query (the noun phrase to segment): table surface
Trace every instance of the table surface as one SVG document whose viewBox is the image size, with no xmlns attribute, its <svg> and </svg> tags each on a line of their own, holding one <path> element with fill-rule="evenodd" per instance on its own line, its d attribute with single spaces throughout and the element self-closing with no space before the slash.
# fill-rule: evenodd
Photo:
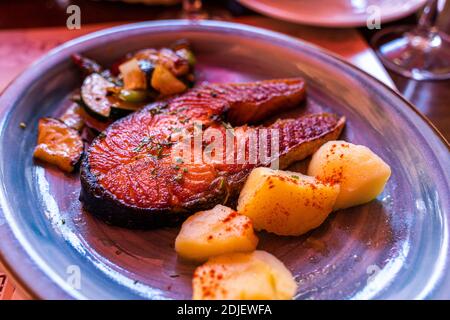
<svg viewBox="0 0 450 320">
<path fill-rule="evenodd" d="M 0 2 L 0 91 L 19 73 L 33 61 L 56 45 L 80 35 L 100 29 L 127 22 L 172 18 L 177 17 L 181 7 L 130 5 L 114 2 L 85 0 L 81 1 L 50 1 L 18 0 L 13 2 Z M 374 32 L 367 29 L 330 29 L 302 26 L 278 21 L 264 17 L 240 6 L 235 1 L 205 1 L 207 11 L 213 15 L 225 16 L 229 20 L 267 28 L 294 36 L 313 43 L 338 54 L 345 59 L 381 80 L 389 86 L 395 88 L 427 116 L 442 133 L 446 139 L 450 141 L 450 81 L 435 81 L 417 82 L 385 70 L 368 44 Z M 66 10 L 68 3 L 74 3 L 80 6 L 82 17 L 82 29 L 69 31 L 65 27 L 67 17 Z M 406 23 L 415 24 L 416 16 L 411 16 L 391 24 L 397 25 Z M 21 299 L 23 295 L 15 291 L 13 299 Z"/>
</svg>

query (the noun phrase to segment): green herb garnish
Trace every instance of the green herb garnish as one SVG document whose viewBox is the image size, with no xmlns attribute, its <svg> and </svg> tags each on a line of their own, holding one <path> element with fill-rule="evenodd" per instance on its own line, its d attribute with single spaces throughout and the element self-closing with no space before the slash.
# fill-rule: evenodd
<svg viewBox="0 0 450 320">
<path fill-rule="evenodd" d="M 135 152 L 140 152 L 145 146 L 151 142 L 151 137 L 144 137 L 140 142 L 137 147 L 136 147 L 132 150 Z"/>
<path fill-rule="evenodd" d="M 149 111 L 153 116 L 157 114 L 159 114 L 163 111 L 161 110 L 165 108 L 169 105 L 166 103 L 162 103 L 160 104 L 155 106 L 150 109 L 149 110 Z"/>
</svg>

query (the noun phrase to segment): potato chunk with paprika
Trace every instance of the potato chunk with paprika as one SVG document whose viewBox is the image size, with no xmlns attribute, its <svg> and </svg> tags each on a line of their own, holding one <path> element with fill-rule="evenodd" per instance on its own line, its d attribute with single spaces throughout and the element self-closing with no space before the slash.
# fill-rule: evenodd
<svg viewBox="0 0 450 320">
<path fill-rule="evenodd" d="M 251 253 L 239 253 L 227 254 L 212 258 L 207 262 L 195 270 L 193 280 L 193 299 L 198 300 L 222 300 L 226 299 L 239 300 L 268 299 L 275 300 L 281 300 L 292 299 L 297 289 L 297 285 L 290 271 L 286 268 L 282 262 L 272 255 L 264 251 L 255 251 Z"/>
<path fill-rule="evenodd" d="M 199 212 L 191 216 L 184 222 L 175 242 L 175 248 L 178 254 L 187 259 L 203 261 L 211 257 L 226 253 L 237 252 L 246 252 L 255 250 L 258 242 L 258 239 L 254 233 L 252 223 L 250 219 L 225 206 L 217 205 L 213 209 Z"/>
<path fill-rule="evenodd" d="M 239 197 L 237 210 L 252 220 L 255 229 L 259 230 L 263 229 L 279 235 L 289 235 L 294 236 L 303 234 L 317 227 L 325 220 L 332 209 L 339 192 L 339 185 L 334 185 L 323 183 L 314 178 L 294 172 L 275 170 L 267 168 L 256 168 L 250 174 Z"/>
<path fill-rule="evenodd" d="M 383 160 L 368 148 L 364 146 L 352 144 L 344 141 L 330 141 L 323 145 L 313 156 L 308 168 L 308 174 L 317 178 L 323 181 L 340 184 L 340 192 L 338 197 L 334 206 L 334 210 L 346 208 L 366 203 L 376 198 L 383 190 L 391 174 L 391 169 Z"/>
</svg>

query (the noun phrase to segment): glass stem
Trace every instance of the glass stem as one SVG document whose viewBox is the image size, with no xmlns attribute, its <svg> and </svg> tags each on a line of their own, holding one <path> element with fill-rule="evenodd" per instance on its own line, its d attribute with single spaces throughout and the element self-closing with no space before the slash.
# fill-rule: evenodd
<svg viewBox="0 0 450 320">
<path fill-rule="evenodd" d="M 425 6 L 421 15 L 419 19 L 417 28 L 416 30 L 421 33 L 427 34 L 433 31 L 432 29 L 436 26 L 437 18 L 439 13 L 438 4 L 439 0 L 429 0 Z"/>
</svg>

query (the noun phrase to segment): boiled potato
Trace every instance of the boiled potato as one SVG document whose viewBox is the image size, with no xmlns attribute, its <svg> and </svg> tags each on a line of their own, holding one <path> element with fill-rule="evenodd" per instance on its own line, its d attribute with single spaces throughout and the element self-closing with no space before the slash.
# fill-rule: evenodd
<svg viewBox="0 0 450 320">
<path fill-rule="evenodd" d="M 249 217 L 257 230 L 263 229 L 279 235 L 300 235 L 319 226 L 327 217 L 331 211 L 339 192 L 339 185 L 334 185 L 323 183 L 314 178 L 294 172 L 274 170 L 267 168 L 256 168 L 250 174 L 239 197 L 237 209 L 241 213 Z"/>
<path fill-rule="evenodd" d="M 151 84 L 153 88 L 157 90 L 163 95 L 171 95 L 183 92 L 188 88 L 183 82 L 178 79 L 167 69 L 161 65 L 156 65 L 152 75 Z"/>
<path fill-rule="evenodd" d="M 236 253 L 223 255 L 212 258 L 206 263 L 196 269 L 193 278 L 193 299 L 198 300 L 223 300 L 227 299 L 238 300 L 268 299 L 275 300 L 290 299 L 294 296 L 297 286 L 290 271 L 274 256 L 264 251 L 255 251 L 251 253 Z"/>
<path fill-rule="evenodd" d="M 247 252 L 255 250 L 258 242 L 258 239 L 254 233 L 252 222 L 248 217 L 239 214 L 235 211 L 227 207 L 220 205 L 216 205 L 213 209 L 199 212 L 191 216 L 184 222 L 175 242 L 175 248 L 178 254 L 186 259 L 197 260 L 206 260 L 210 257 L 226 253 L 237 252 Z"/>
<path fill-rule="evenodd" d="M 323 181 L 340 184 L 340 192 L 338 197 L 334 206 L 334 210 L 346 208 L 366 203 L 374 199 L 382 192 L 391 174 L 391 169 L 382 159 L 365 146 L 356 145 L 343 141 L 330 141 L 323 145 L 313 156 L 308 168 L 308 175 L 314 176 Z"/>
</svg>

